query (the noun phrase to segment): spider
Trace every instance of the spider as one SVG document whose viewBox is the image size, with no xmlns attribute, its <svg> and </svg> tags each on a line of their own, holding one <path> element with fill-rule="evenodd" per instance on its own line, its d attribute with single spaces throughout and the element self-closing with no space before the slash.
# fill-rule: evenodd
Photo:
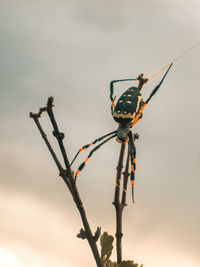
<svg viewBox="0 0 200 267">
<path fill-rule="evenodd" d="M 70 165 L 71 166 L 77 157 L 80 152 L 87 149 L 98 142 L 103 141 L 95 147 L 91 151 L 85 160 L 80 165 L 75 173 L 75 182 L 78 175 L 82 170 L 85 166 L 87 162 L 92 155 L 96 151 L 107 142 L 112 139 L 116 137 L 116 140 L 120 143 L 129 143 L 129 153 L 131 164 L 131 173 L 130 177 L 132 190 L 132 199 L 134 203 L 134 188 L 135 182 L 136 160 L 136 148 L 134 142 L 134 137 L 138 139 L 138 135 L 132 133 L 131 129 L 142 117 L 144 109 L 154 95 L 158 90 L 163 82 L 171 67 L 173 63 L 171 63 L 163 77 L 157 86 L 155 87 L 146 101 L 144 101 L 140 92 L 143 86 L 148 80 L 143 77 L 143 74 L 139 75 L 136 79 L 130 79 L 114 80 L 110 82 L 110 91 L 111 109 L 111 113 L 114 120 L 119 124 L 118 129 L 96 139 L 92 143 L 85 145 L 79 149 L 77 153 L 73 159 Z M 114 84 L 118 82 L 122 82 L 124 81 L 139 81 L 138 87 L 131 87 L 126 90 L 119 98 L 116 104 L 114 103 L 115 97 L 113 97 L 114 88 Z"/>
</svg>

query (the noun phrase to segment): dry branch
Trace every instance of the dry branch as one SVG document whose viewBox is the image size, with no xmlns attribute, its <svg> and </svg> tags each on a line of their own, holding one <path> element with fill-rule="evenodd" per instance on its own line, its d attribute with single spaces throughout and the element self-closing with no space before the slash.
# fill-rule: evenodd
<svg viewBox="0 0 200 267">
<path fill-rule="evenodd" d="M 30 116 L 34 121 L 52 156 L 53 160 L 54 160 L 59 171 L 59 174 L 63 179 L 69 190 L 78 209 L 81 216 L 82 221 L 84 228 L 79 232 L 84 234 L 89 244 L 98 267 L 102 267 L 101 261 L 99 253 L 96 242 L 99 236 L 99 227 L 93 237 L 93 235 L 88 221 L 86 215 L 86 213 L 81 200 L 76 184 L 74 182 L 74 176 L 69 164 L 69 162 L 65 148 L 63 144 L 64 134 L 60 132 L 53 113 L 53 97 L 48 97 L 47 107 L 40 108 L 38 113 L 30 113 Z M 54 130 L 53 134 L 56 138 L 58 142 L 63 159 L 65 164 L 65 168 L 63 168 L 56 155 L 39 121 L 41 114 L 46 111 L 47 112 L 51 122 Z"/>
<path fill-rule="evenodd" d="M 71 169 L 70 165 L 64 144 L 63 145 L 64 133 L 60 133 L 53 111 L 53 97 L 49 97 L 47 103 L 45 107 L 40 108 L 38 113 L 30 113 L 30 116 L 34 121 L 55 163 L 59 171 L 59 175 L 62 177 L 70 192 L 78 210 L 80 214 L 84 228 L 81 228 L 79 234 L 78 232 L 77 237 L 83 239 L 87 239 L 88 242 L 91 249 L 96 262 L 97 267 L 105 267 L 104 262 L 100 256 L 96 243 L 98 240 L 101 232 L 101 228 L 97 227 L 95 234 L 93 235 L 87 218 L 85 210 L 76 185 L 73 171 Z M 116 239 L 117 259 L 117 263 L 113 263 L 109 260 L 112 250 L 112 246 L 109 239 L 109 244 L 111 251 L 107 256 L 107 264 L 111 264 L 113 266 L 123 266 L 122 257 L 122 247 L 121 243 L 123 234 L 122 231 L 122 214 L 123 210 L 126 205 L 126 193 L 129 174 L 129 146 L 128 149 L 125 170 L 123 173 L 123 185 L 121 189 L 121 177 L 122 173 L 124 156 L 125 148 L 125 144 L 122 142 L 117 169 L 116 183 L 114 201 L 113 203 L 115 207 L 116 211 Z M 51 122 L 53 129 L 53 135 L 57 140 L 64 162 L 65 167 L 63 167 L 59 160 L 48 139 L 46 134 L 43 129 L 40 123 L 39 119 L 44 112 L 47 112 L 49 118 Z M 133 140 L 138 139 L 138 135 L 136 133 Z M 102 236 L 105 236 L 105 232 L 101 237 L 101 242 L 103 242 Z M 121 199 L 120 198 L 120 191 L 122 190 Z M 109 238 L 113 237 L 108 235 Z"/>
<path fill-rule="evenodd" d="M 128 147 L 126 163 L 125 170 L 123 173 L 123 185 L 121 188 L 121 177 L 122 173 L 123 165 L 125 150 L 125 145 L 126 144 L 122 143 L 118 162 L 116 179 L 116 183 L 114 199 L 113 205 L 115 206 L 116 214 L 116 235 L 115 233 L 116 241 L 117 262 L 119 264 L 120 264 L 122 260 L 122 239 L 123 235 L 122 230 L 122 217 L 123 211 L 125 206 L 127 206 L 126 201 L 127 188 L 128 178 L 130 174 L 129 171 L 129 145 Z M 138 139 L 140 135 L 136 134 L 134 134 L 134 140 Z M 122 192 L 121 196 L 121 200 L 120 197 L 120 191 Z"/>
</svg>

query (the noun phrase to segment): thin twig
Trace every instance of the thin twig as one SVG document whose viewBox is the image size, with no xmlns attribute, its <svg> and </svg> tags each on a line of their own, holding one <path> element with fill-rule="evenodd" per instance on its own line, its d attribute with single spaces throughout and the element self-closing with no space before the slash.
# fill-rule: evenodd
<svg viewBox="0 0 200 267">
<path fill-rule="evenodd" d="M 119 203 L 120 189 L 121 174 L 123 166 L 123 161 L 125 149 L 125 144 L 123 143 L 122 142 L 121 147 L 120 153 L 117 169 L 116 183 L 117 185 L 115 189 L 115 193 L 114 200 L 113 204 L 116 205 L 120 204 Z"/>
<path fill-rule="evenodd" d="M 57 124 L 52 110 L 53 104 L 53 99 L 54 98 L 50 97 L 47 103 L 47 107 L 40 109 L 38 113 L 30 113 L 30 117 L 34 120 L 38 128 L 40 133 L 46 144 L 55 162 L 60 174 L 68 188 L 78 209 L 81 216 L 82 222 L 85 230 L 82 229 L 82 233 L 84 232 L 84 236 L 87 240 L 89 244 L 96 262 L 97 267 L 102 267 L 102 265 L 99 253 L 96 242 L 98 238 L 99 231 L 98 227 L 94 237 L 87 219 L 85 210 L 75 183 L 74 182 L 74 177 L 70 167 L 69 168 L 69 163 L 65 148 L 62 141 L 64 137 L 64 134 L 60 133 Z M 61 152 L 62 153 L 66 168 L 66 170 L 64 170 L 48 140 L 46 135 L 39 122 L 39 118 L 44 111 L 47 111 L 48 114 L 54 129 L 53 133 L 56 137 L 58 141 Z"/>
<path fill-rule="evenodd" d="M 117 263 L 120 263 L 122 259 L 122 253 L 121 240 L 123 235 L 122 230 L 122 217 L 123 207 L 120 200 L 120 189 L 121 175 L 123 166 L 123 162 L 125 149 L 125 144 L 123 143 L 122 142 L 121 147 L 120 154 L 117 169 L 116 184 L 119 185 L 115 187 L 115 193 L 113 205 L 115 206 L 116 214 L 116 235 L 115 233 L 116 238 L 116 242 L 117 258 Z"/>
<path fill-rule="evenodd" d="M 47 136 L 41 126 L 39 120 L 40 114 L 38 113 L 30 113 L 30 117 L 33 118 L 33 119 L 37 126 L 41 135 L 45 142 L 55 162 L 60 172 L 61 174 L 63 170 L 63 168 L 56 155 L 47 138 Z"/>
<path fill-rule="evenodd" d="M 126 199 L 127 189 L 128 179 L 130 175 L 129 170 L 129 163 L 130 159 L 129 152 L 129 145 L 128 148 L 127 157 L 125 171 L 123 173 L 123 189 L 121 203 L 123 207 L 127 205 L 126 203 Z"/>
<path fill-rule="evenodd" d="M 125 144 L 123 143 L 122 142 L 117 169 L 116 182 L 115 192 L 114 201 L 113 203 L 115 207 L 116 213 L 116 235 L 115 233 L 116 239 L 116 243 L 117 261 L 118 265 L 122 260 L 122 239 L 123 235 L 122 230 L 122 218 L 123 210 L 126 205 L 126 200 L 127 188 L 128 178 L 130 174 L 129 171 L 129 145 L 128 147 L 126 163 L 125 170 L 123 173 L 123 183 L 121 201 L 120 199 L 121 181 L 121 177 L 123 166 L 125 148 Z M 139 136 L 136 132 L 134 135 L 134 140 L 138 139 L 140 137 Z"/>
<path fill-rule="evenodd" d="M 63 158 L 66 168 L 67 172 L 69 172 L 69 178 L 73 184 L 74 181 L 74 178 L 72 173 L 71 170 L 70 165 L 66 152 L 63 142 L 64 137 L 65 137 L 64 133 L 59 132 L 59 129 L 54 116 L 53 111 L 53 103 L 54 99 L 53 97 L 49 97 L 48 99 L 47 106 L 47 112 L 51 122 L 54 129 L 53 134 L 56 138 L 58 142 Z"/>
</svg>

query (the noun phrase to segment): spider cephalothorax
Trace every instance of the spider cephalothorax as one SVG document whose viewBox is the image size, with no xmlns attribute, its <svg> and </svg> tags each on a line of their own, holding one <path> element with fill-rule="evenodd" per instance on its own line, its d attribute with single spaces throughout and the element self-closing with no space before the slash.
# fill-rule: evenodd
<svg viewBox="0 0 200 267">
<path fill-rule="evenodd" d="M 129 143 L 129 152 L 131 163 L 131 176 L 130 174 L 132 189 L 132 197 L 135 180 L 136 160 L 136 150 L 133 135 L 130 129 L 142 118 L 142 114 L 144 109 L 153 96 L 158 90 L 172 65 L 171 63 L 159 84 L 155 87 L 146 101 L 144 101 L 140 92 L 143 86 L 148 80 L 148 79 L 143 78 L 143 74 L 139 75 L 137 79 L 132 79 L 114 80 L 110 82 L 110 89 L 111 111 L 114 120 L 119 124 L 118 129 L 99 138 L 95 140 L 91 143 L 81 147 L 75 156 L 70 165 L 70 167 L 78 155 L 81 151 L 86 149 L 98 142 L 104 140 L 91 151 L 86 159 L 81 164 L 77 170 L 75 174 L 75 180 L 79 173 L 84 167 L 88 160 L 97 149 L 110 140 L 116 137 L 117 141 L 121 143 Z M 113 97 L 114 87 L 115 82 L 132 81 L 139 81 L 138 87 L 131 87 L 126 90 L 120 97 L 115 105 L 114 101 L 115 97 Z"/>
<path fill-rule="evenodd" d="M 127 123 L 123 123 L 119 124 L 119 126 L 117 130 L 117 141 L 121 143 L 125 142 L 127 140 L 129 131 L 130 131 L 130 125 Z"/>
</svg>

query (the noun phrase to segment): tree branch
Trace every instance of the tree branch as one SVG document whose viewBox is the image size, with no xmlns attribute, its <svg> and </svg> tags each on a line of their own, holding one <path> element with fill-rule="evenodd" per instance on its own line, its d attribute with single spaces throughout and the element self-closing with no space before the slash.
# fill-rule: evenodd
<svg viewBox="0 0 200 267">
<path fill-rule="evenodd" d="M 123 161 L 125 149 L 125 144 L 123 143 L 122 142 L 121 147 L 120 154 L 117 168 L 116 183 L 115 192 L 114 201 L 113 203 L 115 206 L 120 204 L 119 198 L 120 196 L 120 188 L 121 174 L 123 167 Z"/>
<path fill-rule="evenodd" d="M 124 208 L 127 204 L 126 203 L 126 199 L 127 189 L 128 179 L 130 175 L 129 170 L 129 163 L 130 159 L 129 152 L 129 145 L 128 148 L 127 157 L 125 171 L 123 173 L 123 189 L 121 203 Z"/>
<path fill-rule="evenodd" d="M 116 243 L 117 259 L 117 263 L 120 263 L 122 259 L 122 253 L 121 240 L 123 235 L 122 230 L 122 216 L 123 208 L 124 208 L 121 203 L 120 198 L 121 179 L 121 175 L 123 166 L 123 162 L 125 149 L 125 144 L 123 143 L 122 142 L 121 147 L 119 158 L 117 169 L 116 182 L 115 193 L 113 205 L 115 206 L 116 214 L 116 235 L 115 233 L 116 239 Z"/>
<path fill-rule="evenodd" d="M 129 157 L 130 159 L 129 152 L 129 144 L 128 147 L 127 156 L 125 170 L 123 173 L 123 183 L 121 201 L 120 198 L 121 181 L 121 177 L 123 166 L 125 148 L 125 144 L 123 143 L 122 143 L 118 162 L 116 179 L 116 183 L 114 199 L 113 205 L 115 206 L 116 214 L 116 235 L 115 233 L 116 239 L 116 243 L 117 259 L 117 263 L 120 264 L 122 260 L 122 239 L 123 235 L 122 230 L 122 216 L 123 210 L 126 205 L 126 200 L 127 188 L 128 178 L 130 174 L 129 171 Z M 136 132 L 134 135 L 134 140 L 138 139 L 140 137 L 139 136 Z"/>
<path fill-rule="evenodd" d="M 53 112 L 53 103 L 54 99 L 53 97 L 49 97 L 48 99 L 47 106 L 47 112 L 51 122 L 54 130 L 53 133 L 53 134 L 56 138 L 58 142 L 63 158 L 66 168 L 67 172 L 69 172 L 69 178 L 73 184 L 74 181 L 74 178 L 70 167 L 69 169 L 69 165 L 70 166 L 69 162 L 64 145 L 63 144 L 63 140 L 65 136 L 64 133 L 59 132 L 59 131 Z"/>
<path fill-rule="evenodd" d="M 47 107 L 40 108 L 38 113 L 30 113 L 30 117 L 34 120 L 40 133 L 46 144 L 54 160 L 59 171 L 59 174 L 63 179 L 69 190 L 78 209 L 81 216 L 82 221 L 84 228 L 80 233 L 85 233 L 85 237 L 89 244 L 96 262 L 97 267 L 102 267 L 102 265 L 99 253 L 96 242 L 99 236 L 99 230 L 93 235 L 89 223 L 87 219 L 85 210 L 82 203 L 78 190 L 74 181 L 74 176 L 72 171 L 70 167 L 69 168 L 69 163 L 65 148 L 63 142 L 64 134 L 59 132 L 59 130 L 52 110 L 53 104 L 53 97 L 48 97 Z M 51 122 L 54 129 L 53 134 L 56 137 L 62 154 L 66 168 L 66 171 L 62 166 L 57 157 L 49 141 L 48 140 L 46 135 L 40 124 L 39 119 L 41 114 L 46 111 L 47 111 L 49 117 Z"/>
</svg>

